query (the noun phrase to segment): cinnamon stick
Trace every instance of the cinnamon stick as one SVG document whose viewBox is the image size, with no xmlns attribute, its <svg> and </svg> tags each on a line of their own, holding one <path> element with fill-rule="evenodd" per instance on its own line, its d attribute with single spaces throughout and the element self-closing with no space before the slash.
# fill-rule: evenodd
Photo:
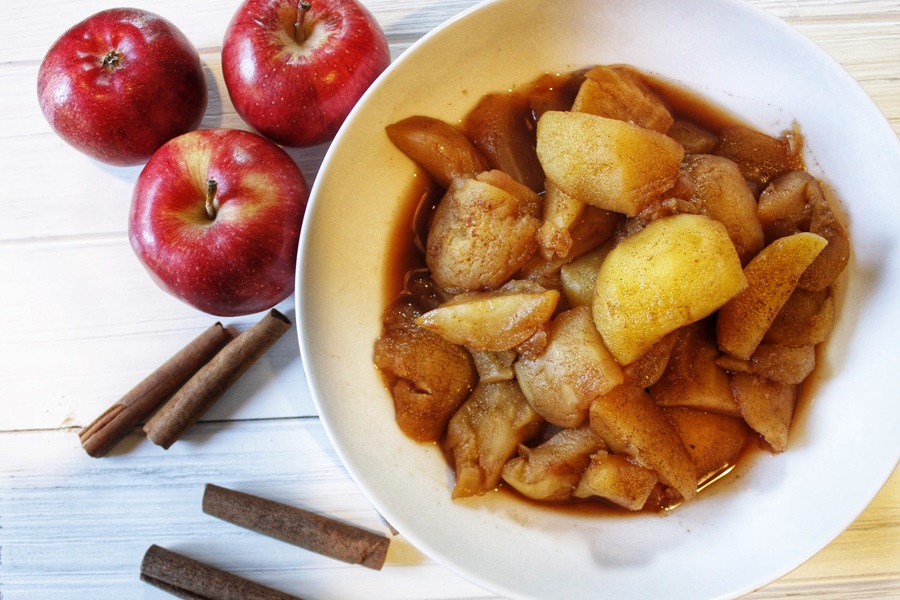
<svg viewBox="0 0 900 600">
<path fill-rule="evenodd" d="M 181 387 L 206 363 L 234 337 L 218 321 L 198 336 L 134 387 L 78 434 L 84 450 L 92 457 L 102 457 L 124 438 L 134 427 Z"/>
<path fill-rule="evenodd" d="M 146 552 L 142 561 L 140 579 L 177 597 L 189 600 L 300 600 L 299 598 L 262 585 L 228 572 L 216 568 L 153 544 Z"/>
<path fill-rule="evenodd" d="M 217 355 L 188 380 L 144 426 L 144 430 L 150 440 L 167 449 L 187 430 L 201 418 L 207 411 L 291 326 L 291 321 L 273 308 L 263 319 L 228 343 Z"/>
<path fill-rule="evenodd" d="M 206 484 L 202 506 L 205 513 L 234 524 L 329 557 L 353 564 L 359 564 L 379 571 L 384 564 L 390 541 L 387 537 L 343 522 L 295 507 L 211 484 Z"/>
</svg>

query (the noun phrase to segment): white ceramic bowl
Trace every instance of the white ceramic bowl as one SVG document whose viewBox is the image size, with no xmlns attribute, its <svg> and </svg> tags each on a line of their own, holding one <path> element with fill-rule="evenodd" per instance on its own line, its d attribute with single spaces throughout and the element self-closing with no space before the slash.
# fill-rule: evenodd
<svg viewBox="0 0 900 600">
<path fill-rule="evenodd" d="M 513 598 L 713 599 L 740 596 L 782 576 L 826 545 L 855 519 L 884 483 L 900 459 L 900 410 L 896 390 L 900 303 L 900 143 L 884 117 L 851 77 L 823 52 L 784 23 L 736 0 L 497 0 L 480 4 L 424 37 L 393 63 L 358 105 L 331 146 L 314 186 L 301 242 L 297 288 L 302 357 L 317 409 L 345 466 L 377 508 L 414 546 L 472 581 L 496 593 Z M 462 117 L 484 92 L 503 90 L 547 72 L 563 72 L 598 63 L 627 63 L 685 84 L 762 130 L 776 135 L 797 119 L 807 139 L 807 166 L 830 185 L 849 213 L 854 253 L 848 272 L 848 291 L 825 359 L 825 380 L 796 428 L 786 454 L 758 457 L 744 475 L 724 489 L 664 516 L 644 515 L 626 518 L 590 518 L 537 509 L 496 494 L 463 503 L 450 501 L 451 475 L 438 449 L 409 442 L 394 425 L 392 402 L 372 364 L 372 345 L 379 333 L 386 278 L 386 256 L 414 168 L 389 142 L 383 127 L 408 115 L 425 114 L 454 121 Z"/>
</svg>

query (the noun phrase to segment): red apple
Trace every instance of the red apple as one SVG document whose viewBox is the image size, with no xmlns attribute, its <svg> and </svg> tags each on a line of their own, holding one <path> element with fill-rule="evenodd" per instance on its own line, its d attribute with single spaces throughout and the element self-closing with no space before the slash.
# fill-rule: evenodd
<svg viewBox="0 0 900 600">
<path fill-rule="evenodd" d="M 122 8 L 102 11 L 82 21 L 64 33 L 50 48 L 40 66 L 38 76 L 38 95 L 41 108 L 52 128 L 67 142 L 80 151 L 100 161 L 115 165 L 143 164 L 165 142 L 178 135 L 194 129 L 199 125 L 207 103 L 207 88 L 198 52 L 186 37 L 172 23 L 157 15 L 143 10 Z"/>
<path fill-rule="evenodd" d="M 129 218 L 129 238 L 135 253 L 160 287 L 201 311 L 220 316 L 244 315 L 268 309 L 293 293 L 299 234 L 309 192 L 304 176 L 296 164 L 282 148 L 254 133 L 227 129 L 207 129 L 187 133 L 166 143 L 147 162 L 135 184 Z"/>
<path fill-rule="evenodd" d="M 330 141 L 360 97 L 390 62 L 388 46 L 383 32 L 372 14 L 355 0 L 246 0 L 238 9 L 229 26 L 223 42 L 222 61 L 224 80 L 231 99 L 239 115 L 264 136 L 286 146 L 304 147 Z"/>
</svg>

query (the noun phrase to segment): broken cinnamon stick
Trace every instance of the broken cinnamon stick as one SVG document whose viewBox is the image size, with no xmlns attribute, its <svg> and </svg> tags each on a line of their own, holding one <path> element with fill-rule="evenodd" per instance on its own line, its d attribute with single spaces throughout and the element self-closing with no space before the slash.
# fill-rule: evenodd
<svg viewBox="0 0 900 600">
<path fill-rule="evenodd" d="M 140 579 L 177 597 L 189 600 L 300 600 L 299 598 L 262 585 L 228 572 L 224 571 L 153 544 L 146 552 L 142 561 Z"/>
<path fill-rule="evenodd" d="M 234 524 L 329 557 L 353 564 L 359 564 L 379 571 L 384 564 L 390 541 L 387 537 L 343 522 L 295 507 L 211 484 L 206 484 L 202 506 L 205 513 Z"/>
<path fill-rule="evenodd" d="M 149 415 L 161 404 L 181 387 L 206 363 L 234 337 L 218 321 L 198 336 L 134 387 L 78 434 L 84 450 L 91 456 L 100 458 L 108 452 L 136 427 L 138 423 Z"/>
<path fill-rule="evenodd" d="M 144 426 L 144 430 L 150 440 L 167 449 L 206 413 L 209 408 L 291 327 L 291 321 L 273 308 L 264 318 L 230 342 L 179 389 Z"/>
</svg>

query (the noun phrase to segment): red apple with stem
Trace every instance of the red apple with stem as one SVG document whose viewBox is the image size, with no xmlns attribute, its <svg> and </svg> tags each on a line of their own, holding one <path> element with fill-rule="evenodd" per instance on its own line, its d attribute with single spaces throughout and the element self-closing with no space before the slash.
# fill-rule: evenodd
<svg viewBox="0 0 900 600">
<path fill-rule="evenodd" d="M 50 47 L 38 70 L 38 96 L 41 109 L 53 129 L 67 142 L 78 150 L 104 163 L 123 166 L 144 163 L 166 141 L 199 126 L 207 103 L 206 81 L 198 52 L 184 34 L 165 18 L 145 10 L 122 8 L 102 11 L 91 16 L 69 29 Z"/>
<path fill-rule="evenodd" d="M 330 141 L 360 97 L 390 62 L 388 46 L 383 32 L 372 14 L 363 6 L 354 0 L 246 0 L 237 10 L 228 28 L 223 42 L 222 61 L 224 80 L 231 99 L 239 115 L 261 134 L 285 146 L 304 147 Z"/>
<path fill-rule="evenodd" d="M 129 218 L 129 238 L 135 253 L 160 287 L 201 311 L 220 316 L 244 315 L 269 309 L 293 293 L 299 236 L 309 192 L 304 176 L 292 158 L 276 144 L 248 131 L 225 129 L 207 129 L 187 133 L 166 143 L 147 162 L 135 184 Z"/>
</svg>

